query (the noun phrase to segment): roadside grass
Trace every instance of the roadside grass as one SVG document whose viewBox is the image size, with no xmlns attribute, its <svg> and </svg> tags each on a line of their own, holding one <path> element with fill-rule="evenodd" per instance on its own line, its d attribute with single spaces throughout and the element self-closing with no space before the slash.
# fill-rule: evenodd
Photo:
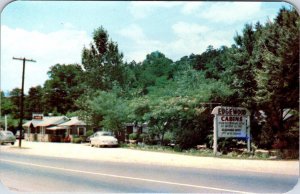
<svg viewBox="0 0 300 194">
<path fill-rule="evenodd" d="M 205 157 L 214 157 L 228 159 L 237 159 L 260 160 L 297 160 L 299 159 L 299 155 L 297 151 L 292 153 L 284 154 L 285 153 L 278 150 L 273 151 L 267 150 L 257 150 L 250 152 L 245 151 L 247 150 L 234 150 L 227 153 L 223 153 L 217 152 L 219 153 L 215 156 L 212 149 L 204 148 L 206 149 L 197 149 L 193 148 L 188 150 L 181 150 L 177 147 L 163 146 L 158 145 L 132 144 L 120 144 L 121 149 L 122 148 L 133 149 L 145 151 L 160 152 L 165 153 L 178 154 L 194 156 Z"/>
</svg>

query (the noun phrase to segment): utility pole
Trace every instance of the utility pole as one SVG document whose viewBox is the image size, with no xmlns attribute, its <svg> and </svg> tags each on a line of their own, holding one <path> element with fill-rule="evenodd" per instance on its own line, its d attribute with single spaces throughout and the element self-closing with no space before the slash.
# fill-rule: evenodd
<svg viewBox="0 0 300 194">
<path fill-rule="evenodd" d="M 28 62 L 36 62 L 35 60 L 23 58 L 17 58 L 13 57 L 13 60 L 19 60 L 23 61 L 23 64 L 22 79 L 21 96 L 20 101 L 20 118 L 19 125 L 18 127 L 20 131 L 19 136 L 19 148 L 21 148 L 21 141 L 23 134 L 22 126 L 23 118 L 23 111 L 24 113 L 23 109 L 24 105 L 23 106 L 24 102 L 23 104 L 24 96 L 24 82 L 25 68 L 25 64 L 26 60 Z"/>
</svg>

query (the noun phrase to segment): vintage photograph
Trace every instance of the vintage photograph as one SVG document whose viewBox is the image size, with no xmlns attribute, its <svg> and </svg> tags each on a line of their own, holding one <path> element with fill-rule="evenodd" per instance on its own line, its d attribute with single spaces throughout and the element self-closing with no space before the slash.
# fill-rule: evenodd
<svg viewBox="0 0 300 194">
<path fill-rule="evenodd" d="M 0 152 L 0 188 L 7 193 L 81 192 L 94 193 L 284 193 L 295 190 L 299 177 L 299 36 L 300 24 L 299 9 L 289 2 L 229 1 L 225 2 L 203 1 L 11 1 L 7 1 L 1 13 Z"/>
</svg>

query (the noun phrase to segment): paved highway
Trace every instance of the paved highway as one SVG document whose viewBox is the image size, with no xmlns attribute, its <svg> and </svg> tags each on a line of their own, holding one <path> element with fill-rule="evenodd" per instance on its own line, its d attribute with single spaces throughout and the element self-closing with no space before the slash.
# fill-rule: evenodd
<svg viewBox="0 0 300 194">
<path fill-rule="evenodd" d="M 281 175 L 266 173 L 241 172 L 235 171 L 217 170 L 171 167 L 161 166 L 110 162 L 110 163 L 99 161 L 90 160 L 70 159 L 24 155 L 2 152 L 0 155 L 0 178 L 2 183 L 12 191 L 35 192 L 55 192 L 59 191 L 74 192 L 105 192 L 114 193 L 118 192 L 133 193 L 157 193 L 155 192 L 166 193 L 186 192 L 191 193 L 239 193 L 243 192 L 256 193 L 283 193 L 292 189 L 297 182 L 297 176 L 287 175 Z"/>
</svg>

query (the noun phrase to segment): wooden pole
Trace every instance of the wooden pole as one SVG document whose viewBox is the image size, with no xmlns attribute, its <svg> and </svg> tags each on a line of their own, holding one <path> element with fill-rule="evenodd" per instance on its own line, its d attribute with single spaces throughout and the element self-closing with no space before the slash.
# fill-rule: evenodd
<svg viewBox="0 0 300 194">
<path fill-rule="evenodd" d="M 25 65 L 26 61 L 31 62 L 36 62 L 35 60 L 23 58 L 17 58 L 13 57 L 13 60 L 19 60 L 23 61 L 23 64 L 22 79 L 21 96 L 20 97 L 20 118 L 19 125 L 18 127 L 20 131 L 19 136 L 19 147 L 21 147 L 21 139 L 23 138 L 21 138 L 23 134 L 22 125 L 24 113 L 24 101 L 23 103 L 24 99 L 24 85 L 25 69 Z"/>
</svg>

